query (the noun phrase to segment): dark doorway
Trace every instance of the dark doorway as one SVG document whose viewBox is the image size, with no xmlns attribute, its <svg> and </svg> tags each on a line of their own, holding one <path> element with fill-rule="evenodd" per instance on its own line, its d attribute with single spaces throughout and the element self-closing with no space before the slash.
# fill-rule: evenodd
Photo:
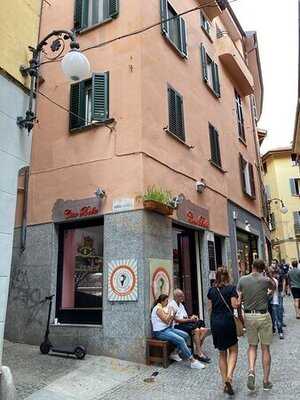
<svg viewBox="0 0 300 400">
<path fill-rule="evenodd" d="M 182 228 L 174 227 L 173 232 L 173 252 L 174 274 L 174 288 L 179 288 L 183 290 L 185 295 L 185 305 L 189 315 L 193 314 L 198 315 L 199 311 L 198 285 L 197 272 L 196 249 L 195 240 L 195 231 Z"/>
</svg>

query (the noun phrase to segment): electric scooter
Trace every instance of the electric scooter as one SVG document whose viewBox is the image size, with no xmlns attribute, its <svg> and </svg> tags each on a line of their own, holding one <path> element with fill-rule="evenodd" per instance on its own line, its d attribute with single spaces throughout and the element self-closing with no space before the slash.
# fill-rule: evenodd
<svg viewBox="0 0 300 400">
<path fill-rule="evenodd" d="M 43 303 L 47 301 L 49 301 L 49 305 L 47 325 L 45 333 L 44 339 L 40 346 L 40 350 L 42 354 L 49 354 L 50 352 L 62 354 L 73 355 L 78 359 L 82 359 L 85 357 L 86 353 L 86 349 L 84 346 L 80 345 L 73 347 L 67 348 L 69 347 L 54 347 L 49 338 L 50 317 L 51 315 L 52 303 L 54 295 L 51 295 L 51 296 L 44 297 L 46 298 L 41 302 Z"/>
</svg>

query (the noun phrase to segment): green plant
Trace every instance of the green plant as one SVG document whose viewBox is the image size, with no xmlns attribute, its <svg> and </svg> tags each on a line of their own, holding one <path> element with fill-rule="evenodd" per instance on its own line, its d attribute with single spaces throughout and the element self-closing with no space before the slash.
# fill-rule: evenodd
<svg viewBox="0 0 300 400">
<path fill-rule="evenodd" d="M 150 200 L 159 202 L 166 205 L 171 206 L 172 195 L 171 192 L 165 189 L 155 187 L 155 185 L 152 186 L 147 188 L 147 190 L 143 197 L 144 202 L 145 201 Z"/>
</svg>

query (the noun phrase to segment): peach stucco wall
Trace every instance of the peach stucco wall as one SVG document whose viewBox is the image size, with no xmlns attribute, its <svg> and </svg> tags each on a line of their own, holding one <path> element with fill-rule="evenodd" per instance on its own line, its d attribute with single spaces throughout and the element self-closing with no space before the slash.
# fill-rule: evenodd
<svg viewBox="0 0 300 400">
<path fill-rule="evenodd" d="M 199 11 L 184 16 L 187 23 L 189 55 L 188 60 L 183 60 L 162 36 L 159 26 L 142 34 L 121 40 L 100 48 L 86 52 L 94 72 L 110 71 L 110 116 L 116 119 L 115 130 L 111 131 L 105 127 L 98 127 L 75 134 L 68 133 L 68 114 L 41 96 L 38 101 L 38 124 L 34 130 L 31 175 L 30 181 L 29 224 L 43 223 L 51 221 L 52 208 L 57 198 L 70 199 L 88 198 L 92 196 L 97 186 L 103 187 L 109 194 L 103 206 L 103 212 L 110 212 L 113 198 L 138 196 L 150 185 L 154 184 L 170 189 L 174 194 L 183 193 L 194 202 L 210 210 L 211 230 L 224 235 L 228 234 L 227 198 L 259 216 L 259 200 L 249 200 L 242 194 L 238 156 L 240 151 L 249 162 L 256 163 L 249 97 L 243 100 L 247 147 L 238 140 L 234 98 L 234 82 L 217 59 L 217 38 L 211 43 L 201 29 Z M 81 48 L 127 33 L 160 20 L 159 0 L 120 0 L 120 14 L 117 19 L 78 36 Z M 163 128 L 168 125 L 167 90 L 168 82 L 183 95 L 186 133 L 186 142 L 195 147 L 190 149 L 164 132 Z M 59 63 L 49 63 L 41 68 L 45 80 L 39 90 L 64 107 L 69 107 L 69 84 L 61 72 Z M 45 4 L 42 22 L 42 36 L 56 28 L 73 28 L 73 0 L 52 0 L 51 7 Z M 199 46 L 202 41 L 210 55 L 219 65 L 221 88 L 221 99 L 215 99 L 202 80 Z M 221 172 L 210 164 L 210 148 L 208 132 L 208 121 L 219 130 L 222 162 L 225 173 Z M 194 7 L 199 3 L 195 0 L 172 0 L 172 4 L 178 12 Z M 200 196 L 195 189 L 195 181 L 204 178 L 209 187 Z M 218 26 L 222 28 L 222 21 L 217 18 Z M 258 192 L 258 181 L 256 175 L 256 187 Z"/>
</svg>

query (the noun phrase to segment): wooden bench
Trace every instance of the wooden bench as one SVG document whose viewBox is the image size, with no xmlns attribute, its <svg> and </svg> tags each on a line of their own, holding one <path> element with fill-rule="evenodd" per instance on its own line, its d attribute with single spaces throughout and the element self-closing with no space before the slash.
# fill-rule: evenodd
<svg viewBox="0 0 300 400">
<path fill-rule="evenodd" d="M 146 341 L 146 365 L 150 365 L 154 363 L 162 363 L 163 367 L 166 368 L 170 365 L 171 361 L 169 358 L 170 353 L 174 350 L 174 346 L 170 343 L 166 341 L 157 340 L 157 339 L 148 338 Z"/>
</svg>

